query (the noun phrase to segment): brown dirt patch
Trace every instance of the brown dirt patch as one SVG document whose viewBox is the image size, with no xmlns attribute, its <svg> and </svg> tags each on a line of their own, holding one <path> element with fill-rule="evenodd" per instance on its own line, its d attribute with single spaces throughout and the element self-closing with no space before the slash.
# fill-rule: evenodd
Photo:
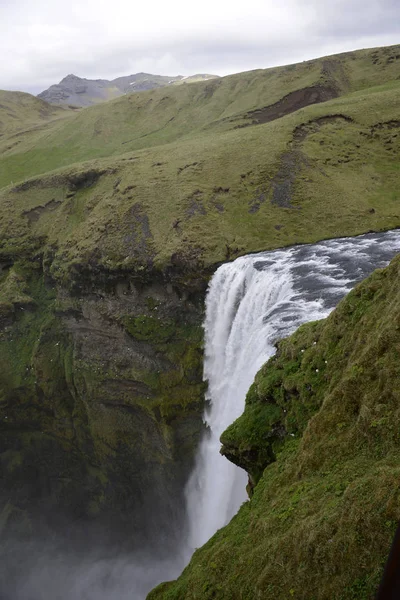
<svg viewBox="0 0 400 600">
<path fill-rule="evenodd" d="M 45 205 L 36 207 L 30 210 L 24 211 L 23 215 L 27 217 L 30 224 L 36 223 L 43 214 L 56 210 L 61 203 L 61 201 L 57 201 L 53 199 Z"/>
<path fill-rule="evenodd" d="M 47 177 L 31 179 L 14 187 L 11 191 L 15 193 L 27 191 L 33 189 L 45 189 L 51 187 L 55 187 L 66 186 L 71 192 L 76 192 L 82 189 L 94 186 L 103 174 L 113 174 L 117 172 L 117 169 L 112 168 L 110 169 L 91 169 L 79 172 L 72 172 L 60 175 L 55 175 Z"/>
<path fill-rule="evenodd" d="M 282 98 L 277 102 L 269 106 L 246 113 L 246 118 L 251 119 L 253 125 L 266 123 L 280 118 L 312 104 L 321 103 L 335 98 L 339 95 L 337 89 L 333 86 L 323 86 L 318 85 L 301 89 L 290 93 Z"/>
<path fill-rule="evenodd" d="M 125 214 L 126 232 L 123 238 L 124 247 L 128 256 L 132 256 L 150 264 L 154 256 L 154 251 L 152 245 L 153 237 L 150 228 L 149 219 L 143 207 L 140 203 L 135 203 Z"/>
<path fill-rule="evenodd" d="M 189 218 L 193 217 L 197 215 L 206 215 L 207 213 L 203 203 L 203 192 L 199 190 L 196 190 L 188 197 L 189 205 L 186 210 L 186 217 Z"/>
</svg>

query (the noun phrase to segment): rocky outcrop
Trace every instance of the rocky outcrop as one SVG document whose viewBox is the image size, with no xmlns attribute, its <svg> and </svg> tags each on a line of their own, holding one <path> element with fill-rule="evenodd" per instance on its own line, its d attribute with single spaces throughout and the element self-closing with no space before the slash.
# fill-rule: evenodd
<svg viewBox="0 0 400 600">
<path fill-rule="evenodd" d="M 125 77 L 121 77 L 111 81 L 102 79 L 94 80 L 83 78 L 70 74 L 64 78 L 57 84 L 51 86 L 46 90 L 40 93 L 38 97 L 51 104 L 60 104 L 78 106 L 87 106 L 121 96 L 130 91 L 141 91 L 166 85 L 170 82 L 180 78 L 157 76 L 141 73 Z"/>
<path fill-rule="evenodd" d="M 68 105 L 83 107 L 116 98 L 125 94 L 135 92 L 149 90 L 181 82 L 183 83 L 195 81 L 201 81 L 215 78 L 218 76 L 201 74 L 186 77 L 178 76 L 168 76 L 154 75 L 146 73 L 138 73 L 132 75 L 120 77 L 113 80 L 108 80 L 102 79 L 94 80 L 83 78 L 70 74 L 64 78 L 57 84 L 51 86 L 46 90 L 40 93 L 37 97 L 51 104 Z"/>
</svg>

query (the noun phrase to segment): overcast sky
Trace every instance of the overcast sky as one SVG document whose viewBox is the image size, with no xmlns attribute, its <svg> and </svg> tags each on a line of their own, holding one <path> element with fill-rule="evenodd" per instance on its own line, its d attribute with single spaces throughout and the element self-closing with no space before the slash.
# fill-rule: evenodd
<svg viewBox="0 0 400 600">
<path fill-rule="evenodd" d="M 246 70 L 290 63 L 347 50 L 400 43 L 400 0 L 203 0 L 195 2 L 176 0 L 64 0 L 0 0 L 0 88 L 28 91 L 36 94 L 71 73 L 81 77 L 109 79 L 142 71 L 166 75 L 187 75 L 201 72 L 223 75 Z"/>
</svg>

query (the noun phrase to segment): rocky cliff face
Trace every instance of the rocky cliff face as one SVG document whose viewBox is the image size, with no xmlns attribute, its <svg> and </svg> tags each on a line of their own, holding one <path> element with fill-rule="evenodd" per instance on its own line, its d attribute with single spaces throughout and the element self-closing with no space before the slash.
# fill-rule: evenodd
<svg viewBox="0 0 400 600">
<path fill-rule="evenodd" d="M 0 472 L 1 482 L 0 529 L 3 542 L 20 537 L 27 541 L 36 537 L 65 536 L 72 542 L 93 544 L 98 535 L 107 544 L 143 549 L 161 542 L 166 553 L 184 527 L 183 488 L 191 468 L 196 444 L 202 429 L 203 390 L 202 373 L 202 298 L 204 283 L 200 281 L 188 287 L 156 274 L 150 280 L 127 273 L 78 274 L 73 289 L 62 286 L 49 276 L 50 263 L 18 261 L 11 257 L 2 263 L 0 355 Z"/>
</svg>

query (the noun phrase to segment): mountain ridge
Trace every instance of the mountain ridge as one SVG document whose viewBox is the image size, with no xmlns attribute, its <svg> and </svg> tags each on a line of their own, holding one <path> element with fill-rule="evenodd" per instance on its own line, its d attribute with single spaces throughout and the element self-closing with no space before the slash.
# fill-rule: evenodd
<svg viewBox="0 0 400 600">
<path fill-rule="evenodd" d="M 198 74 L 185 77 L 180 75 L 176 76 L 167 76 L 155 75 L 143 72 L 118 77 L 111 80 L 82 78 L 73 74 L 68 74 L 57 84 L 52 85 L 47 89 L 37 95 L 37 97 L 51 104 L 80 106 L 81 107 L 87 106 L 117 98 L 125 94 L 135 92 L 149 90 L 174 84 L 189 83 L 194 81 L 198 81 L 219 78 L 215 75 L 203 74 Z"/>
</svg>

